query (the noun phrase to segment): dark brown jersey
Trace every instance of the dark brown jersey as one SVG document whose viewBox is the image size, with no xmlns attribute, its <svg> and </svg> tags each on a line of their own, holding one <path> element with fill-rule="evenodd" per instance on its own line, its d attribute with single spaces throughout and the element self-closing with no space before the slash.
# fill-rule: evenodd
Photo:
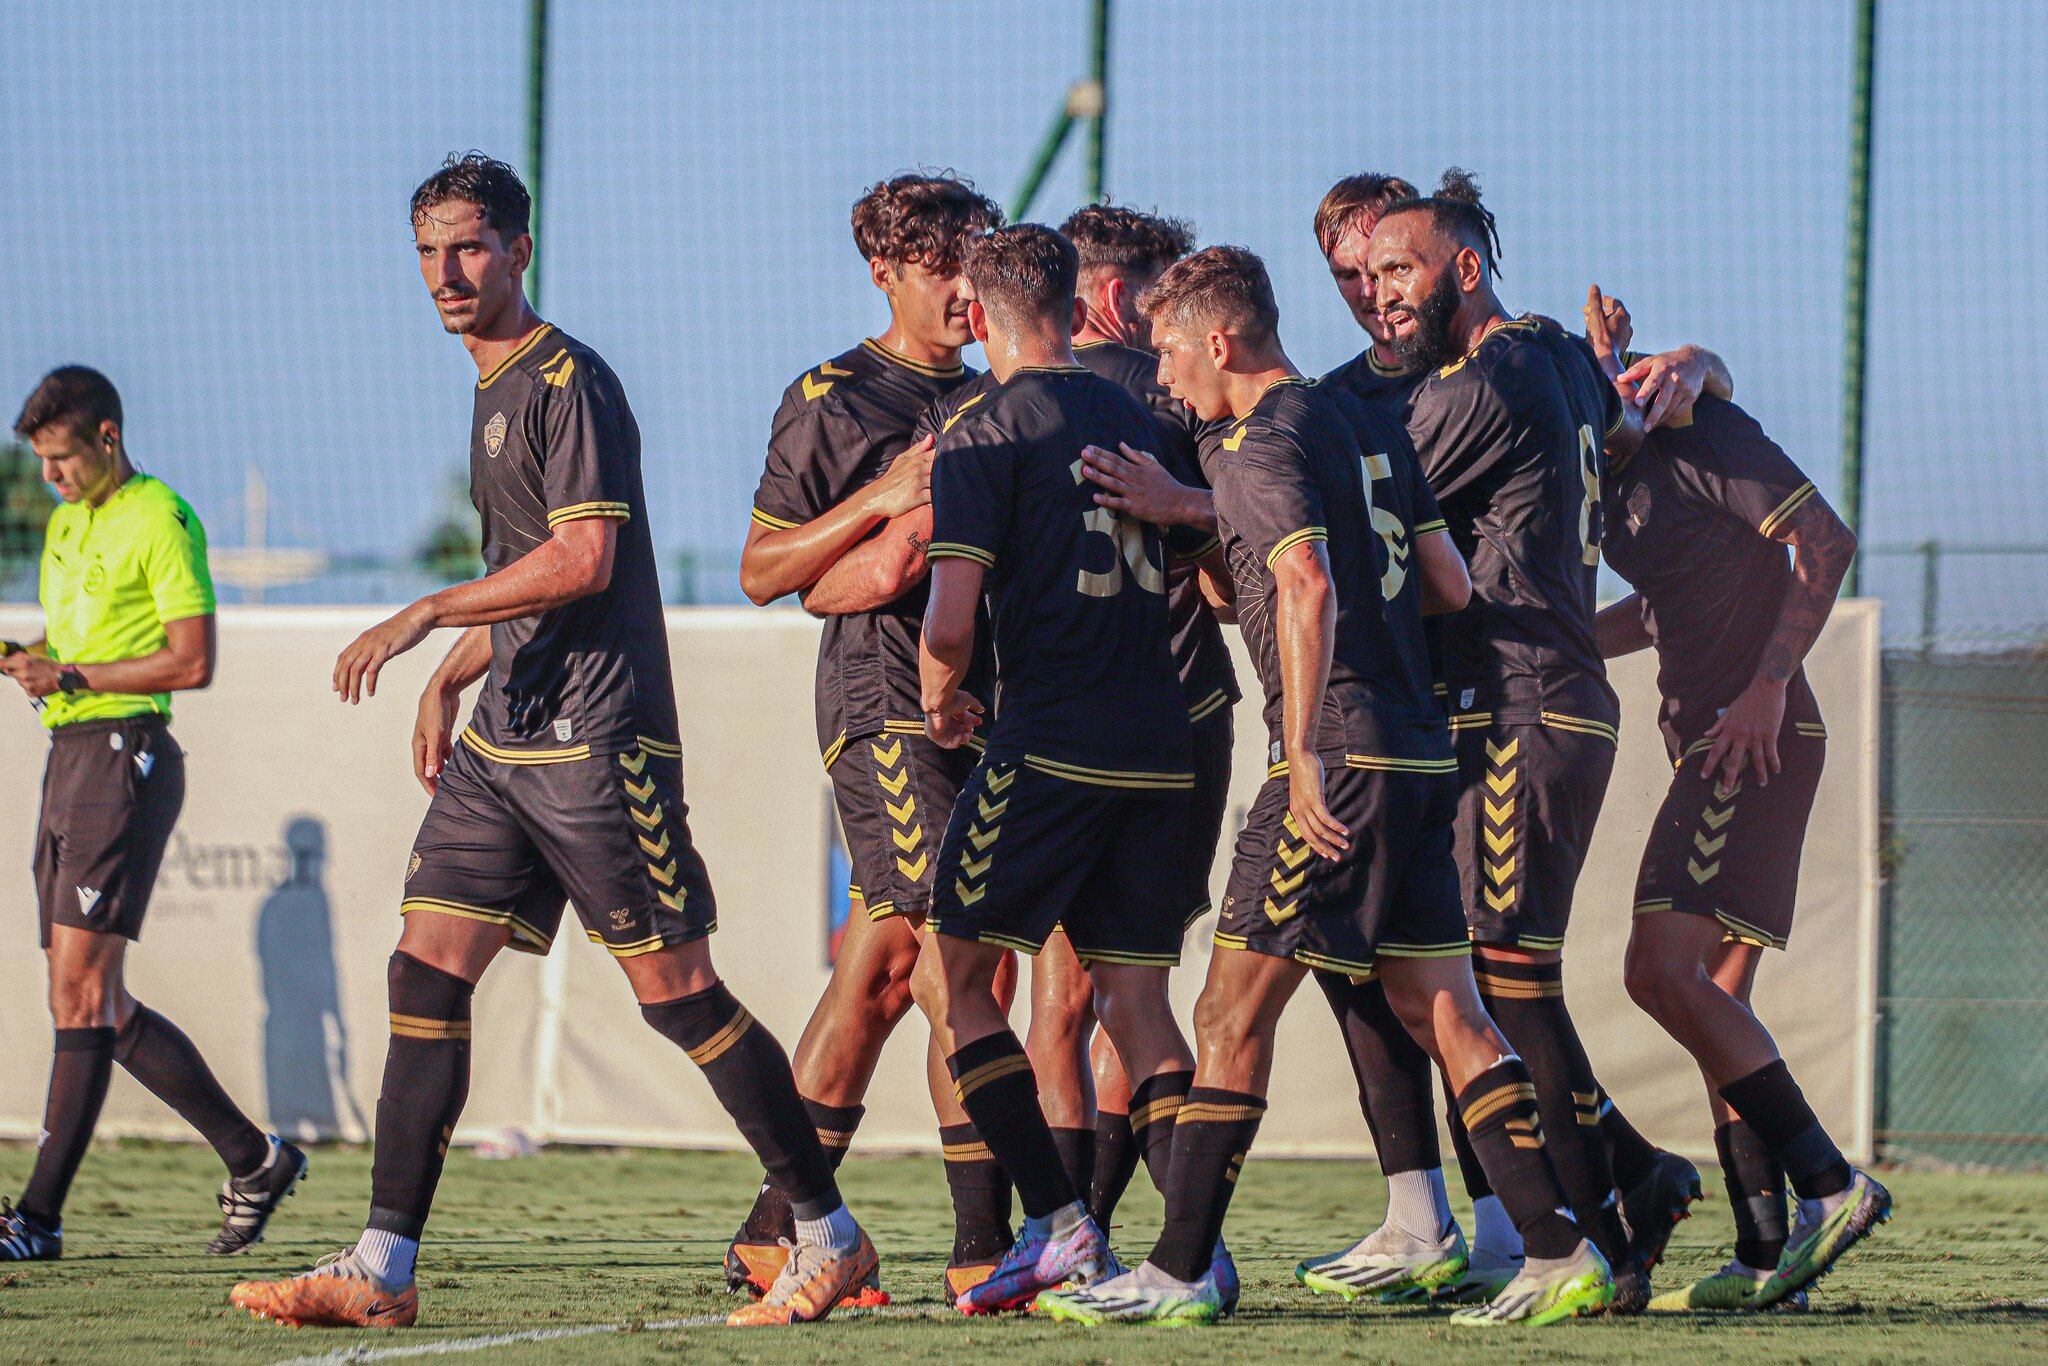
<svg viewBox="0 0 2048 1366">
<path fill-rule="evenodd" d="M 1167 532 L 1167 543 L 1175 552 L 1168 565 L 1168 597 L 1175 662 L 1190 711 L 1203 715 L 1236 702 L 1241 696 L 1220 625 L 1201 591 L 1195 560 L 1214 546 L 1215 540 L 1174 527 Z M 1208 487 L 1198 456 L 1205 425 L 1187 405 L 1172 396 L 1157 380 L 1157 357 L 1151 352 L 1106 341 L 1076 346 L 1076 357 L 1094 373 L 1125 388 L 1153 414 L 1159 439 L 1148 448 L 1179 482 L 1196 487 Z"/>
<path fill-rule="evenodd" d="M 1749 414 L 1733 403 L 1703 395 L 1686 426 L 1653 430 L 1633 458 L 1609 470 L 1604 494 L 1607 516 L 1605 549 L 1609 564 L 1638 592 L 1659 659 L 1660 723 L 1674 761 L 1686 752 L 1753 680 L 1793 577 L 1787 546 L 1774 538 L 1816 487 Z M 1819 729 L 1821 717 L 1802 668 L 1788 681 L 1786 723 Z"/>
<path fill-rule="evenodd" d="M 1426 371 L 1393 369 L 1381 366 L 1369 346 L 1357 356 L 1337 367 L 1323 377 L 1323 382 L 1348 391 L 1367 407 L 1405 425 L 1409 418 L 1416 394 L 1426 377 Z"/>
<path fill-rule="evenodd" d="M 1282 552 L 1302 542 L 1325 541 L 1338 604 L 1332 665 L 1317 728 L 1317 750 L 1352 767 L 1451 773 L 1456 766 L 1442 713 L 1434 699 L 1422 628 L 1419 577 L 1413 572 L 1413 537 L 1444 527 L 1402 426 L 1366 409 L 1344 390 L 1307 380 L 1284 380 L 1270 387 L 1247 416 L 1222 428 L 1204 449 L 1236 592 L 1239 624 L 1264 686 L 1270 763 L 1282 760 L 1284 702 L 1277 635 L 1274 562 Z"/>
<path fill-rule="evenodd" d="M 1605 437 L 1621 419 L 1620 399 L 1585 343 L 1550 320 L 1531 315 L 1496 326 L 1466 357 L 1431 374 L 1416 393 L 1409 425 L 1418 457 L 1473 579 L 1473 601 L 1441 628 L 1442 670 L 1454 724 L 1551 724 L 1612 734 L 1620 713 L 1594 644 L 1592 625 L 1601 530 L 1600 477 Z"/>
<path fill-rule="evenodd" d="M 975 378 L 963 365 L 947 369 L 923 365 L 869 340 L 796 378 L 786 389 L 774 420 L 765 468 L 754 499 L 753 520 L 774 529 L 788 528 L 814 520 L 878 477 L 911 443 L 920 414 L 938 397 Z M 881 732 L 888 720 L 922 726 L 917 657 L 926 592 L 922 582 L 896 600 L 871 611 L 826 617 L 815 676 L 815 711 L 820 750 L 833 755 L 847 740 Z"/>
<path fill-rule="evenodd" d="M 1164 546 L 1158 529 L 1098 506 L 1080 466 L 1080 450 L 1091 444 L 1110 449 L 1153 439 L 1152 418 L 1124 389 L 1077 366 L 1022 369 L 944 422 L 933 477 L 934 538 L 929 558 L 961 557 L 985 565 L 1001 700 L 988 737 L 988 762 L 1018 762 L 1070 781 L 1138 790 L 1187 791 L 1194 785 L 1189 721 L 1170 651 Z"/>
<path fill-rule="evenodd" d="M 480 754 L 507 762 L 548 762 L 630 751 L 644 738 L 669 747 L 678 744 L 676 712 L 658 574 L 643 493 L 638 428 L 618 378 L 594 350 L 545 324 L 476 387 L 470 457 L 472 499 L 480 514 L 486 571 L 496 573 L 550 538 L 553 528 L 584 517 L 619 521 L 610 583 L 602 591 L 548 611 L 492 625 L 492 666 L 471 718 L 469 737 Z"/>
</svg>

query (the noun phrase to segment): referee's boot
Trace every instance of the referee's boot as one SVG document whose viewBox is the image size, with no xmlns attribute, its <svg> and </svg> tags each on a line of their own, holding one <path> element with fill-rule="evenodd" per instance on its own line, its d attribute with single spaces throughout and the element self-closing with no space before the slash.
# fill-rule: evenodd
<svg viewBox="0 0 2048 1366">
<path fill-rule="evenodd" d="M 47 1227 L 21 1210 L 15 1208 L 10 1201 L 0 1197 L 0 1262 L 56 1260 L 62 1256 L 62 1226 Z"/>
<path fill-rule="evenodd" d="M 236 1255 L 262 1241 L 266 1225 L 285 1199 L 294 1193 L 310 1167 L 304 1151 L 272 1134 L 268 1136 L 269 1152 L 264 1165 L 251 1175 L 225 1181 L 217 1197 L 224 1219 L 222 1227 L 206 1248 L 211 1255 Z"/>
</svg>

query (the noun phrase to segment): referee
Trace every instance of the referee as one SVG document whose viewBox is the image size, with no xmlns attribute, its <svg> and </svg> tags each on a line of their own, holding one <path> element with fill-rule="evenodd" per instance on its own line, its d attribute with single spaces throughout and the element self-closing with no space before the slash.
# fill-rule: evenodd
<svg viewBox="0 0 2048 1366">
<path fill-rule="evenodd" d="M 109 379 L 91 368 L 67 365 L 49 373 L 25 402 L 13 430 L 30 444 L 62 504 L 50 516 L 39 577 L 46 636 L 28 644 L 0 641 L 0 667 L 32 700 L 53 735 L 34 854 L 42 947 L 47 955 L 55 1047 L 40 1148 L 18 1208 L 0 1199 L 0 1262 L 60 1258 L 62 1203 L 90 1141 L 116 1062 L 196 1128 L 214 1147 L 230 1173 L 218 1199 L 226 1220 L 207 1251 L 234 1254 L 257 1242 L 269 1217 L 306 1170 L 300 1150 L 257 1128 L 227 1096 L 192 1043 L 176 1026 L 129 995 L 122 980 L 127 945 L 139 937 L 149 898 L 185 793 L 184 754 L 169 734 L 170 692 L 208 686 L 215 663 L 214 599 L 203 528 L 189 505 L 163 482 L 135 470 L 123 448 L 121 400 Z"/>
</svg>

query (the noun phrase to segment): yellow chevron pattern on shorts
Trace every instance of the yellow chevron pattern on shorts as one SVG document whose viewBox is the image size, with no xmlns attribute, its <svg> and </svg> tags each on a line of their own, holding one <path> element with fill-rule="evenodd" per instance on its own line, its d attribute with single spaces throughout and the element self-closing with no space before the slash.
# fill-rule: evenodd
<svg viewBox="0 0 2048 1366">
<path fill-rule="evenodd" d="M 900 733 L 892 733 L 887 744 L 869 741 L 869 752 L 876 764 L 875 779 L 885 794 L 884 807 L 892 822 L 891 839 L 898 852 L 895 859 L 899 873 L 914 882 L 921 880 L 929 869 L 929 849 L 923 849 L 924 833 L 921 822 L 917 820 L 917 796 L 905 792 L 911 775 L 906 759 L 905 742 Z"/>
<path fill-rule="evenodd" d="M 1270 891 L 1263 898 L 1262 909 L 1273 924 L 1284 923 L 1299 913 L 1301 895 L 1309 870 L 1305 865 L 1313 852 L 1290 812 L 1282 818 L 1282 832 L 1276 840 L 1274 850 L 1276 865 L 1269 872 Z M 1290 843 L 1289 835 L 1297 842 Z"/>
<path fill-rule="evenodd" d="M 1695 854 L 1688 857 L 1687 870 L 1695 884 L 1705 886 L 1721 872 L 1721 856 L 1728 839 L 1725 828 L 1734 817 L 1736 799 L 1741 789 L 1739 780 L 1733 787 L 1716 785 L 1709 804 L 1702 808 L 1699 827 L 1692 836 Z"/>
<path fill-rule="evenodd" d="M 1518 898 L 1517 874 L 1518 860 L 1513 851 L 1520 835 L 1512 823 L 1518 806 L 1514 794 L 1520 779 L 1520 737 L 1511 737 L 1502 745 L 1489 739 L 1484 742 L 1488 762 L 1481 799 L 1483 820 L 1480 833 L 1487 853 L 1479 860 L 1484 881 L 1480 893 L 1487 907 L 1498 915 L 1511 911 Z"/>
<path fill-rule="evenodd" d="M 987 895 L 987 877 L 993 863 L 993 855 L 990 851 L 1001 835 L 1000 819 L 1007 809 L 1009 798 L 991 805 L 986 794 L 977 794 L 978 820 L 971 820 L 966 832 L 966 841 L 972 852 L 962 848 L 959 861 L 959 872 L 952 889 L 963 907 L 976 904 Z M 999 793 L 1008 789 L 1015 780 L 1017 770 L 1013 767 L 1001 770 L 989 767 L 979 775 L 982 786 L 989 791 Z"/>
<path fill-rule="evenodd" d="M 646 772 L 650 757 L 660 751 L 642 739 L 633 751 L 616 756 L 621 767 L 632 777 L 621 778 L 621 785 L 629 800 L 628 813 L 638 828 L 636 839 L 642 853 L 648 857 L 644 868 L 655 888 L 657 900 L 670 910 L 681 912 L 687 894 L 677 888 L 680 860 L 672 855 L 671 835 L 665 826 L 665 809 L 656 799 L 657 783 L 654 775 Z M 652 950 L 641 946 L 607 945 L 618 957 Z"/>
</svg>

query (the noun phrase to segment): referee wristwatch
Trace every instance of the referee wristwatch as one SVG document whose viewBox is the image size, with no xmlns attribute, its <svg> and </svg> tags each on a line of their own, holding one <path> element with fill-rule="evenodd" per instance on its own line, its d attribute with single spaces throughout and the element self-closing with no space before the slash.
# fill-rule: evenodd
<svg viewBox="0 0 2048 1366">
<path fill-rule="evenodd" d="M 58 686 L 60 691 L 67 695 L 90 690 L 84 675 L 76 666 L 67 665 L 58 674 Z"/>
</svg>

